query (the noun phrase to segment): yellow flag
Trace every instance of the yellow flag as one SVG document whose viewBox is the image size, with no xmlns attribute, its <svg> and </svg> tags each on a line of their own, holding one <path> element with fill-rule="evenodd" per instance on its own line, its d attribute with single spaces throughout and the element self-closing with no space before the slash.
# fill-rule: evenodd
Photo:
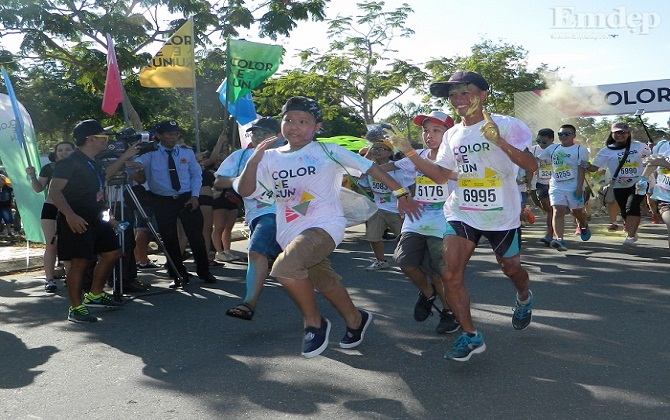
<svg viewBox="0 0 670 420">
<path fill-rule="evenodd" d="M 190 19 L 173 34 L 157 54 L 153 57 L 150 65 L 142 70 L 139 75 L 140 83 L 143 87 L 152 88 L 165 88 L 169 87 L 184 88 L 193 88 L 195 85 L 195 79 L 194 70 L 195 66 L 194 57 L 194 43 L 193 24 L 192 19 Z"/>
</svg>

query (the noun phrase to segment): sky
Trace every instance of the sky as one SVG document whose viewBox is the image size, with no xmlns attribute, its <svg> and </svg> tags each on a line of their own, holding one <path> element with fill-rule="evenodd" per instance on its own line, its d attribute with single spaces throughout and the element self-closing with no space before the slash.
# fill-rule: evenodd
<svg viewBox="0 0 670 420">
<path fill-rule="evenodd" d="M 528 68 L 533 69 L 544 63 L 551 69 L 558 68 L 560 77 L 571 80 L 575 86 L 591 86 L 641 81 L 670 79 L 670 5 L 666 0 L 626 1 L 606 0 L 573 1 L 519 0 L 479 0 L 463 1 L 441 0 L 412 0 L 407 2 L 414 11 L 409 17 L 406 25 L 416 32 L 410 38 L 396 38 L 391 46 L 398 51 L 397 58 L 410 59 L 417 65 L 436 58 L 469 55 L 471 46 L 485 39 L 520 46 L 527 50 Z M 288 39 L 281 39 L 289 58 L 301 50 L 316 46 L 324 53 L 328 46 L 325 23 L 306 22 L 299 24 Z M 326 17 L 348 16 L 357 11 L 350 1 L 330 1 Z M 650 122 L 665 128 L 670 112 L 645 113 Z M 586 23 L 583 18 L 588 14 L 600 14 L 603 18 L 601 27 L 596 27 L 595 22 Z M 402 0 L 386 0 L 386 9 L 393 9 L 403 4 Z M 253 34 L 247 34 L 247 40 L 254 40 Z M 255 38 L 263 43 L 272 41 Z M 411 99 L 400 98 L 403 103 Z"/>
<path fill-rule="evenodd" d="M 559 77 L 571 80 L 575 86 L 590 86 L 631 82 L 670 79 L 670 4 L 665 0 L 591 0 L 587 1 L 505 0 L 474 0 L 457 2 L 452 0 L 406 0 L 414 12 L 410 14 L 406 25 L 416 32 L 410 38 L 396 38 L 391 46 L 398 51 L 397 58 L 408 59 L 418 65 L 435 58 L 469 55 L 471 46 L 485 39 L 523 47 L 528 53 L 527 58 L 530 70 L 546 63 L 550 69 L 559 68 Z M 328 51 L 327 24 L 323 22 L 300 22 L 289 38 L 281 38 L 276 42 L 284 46 L 287 52 L 283 70 L 300 63 L 295 56 L 301 50 L 315 47 L 323 52 Z M 353 0 L 331 0 L 327 7 L 326 17 L 349 16 L 358 11 Z M 670 112 L 645 113 L 649 121 L 665 128 Z M 254 33 L 248 32 L 240 36 L 250 41 L 276 43 L 271 40 L 258 38 Z M 385 0 L 386 10 L 391 10 L 401 5 L 403 0 Z M 584 16 L 602 16 L 600 26 L 593 21 L 585 22 Z M 402 104 L 414 99 L 409 96 L 399 98 Z"/>
</svg>

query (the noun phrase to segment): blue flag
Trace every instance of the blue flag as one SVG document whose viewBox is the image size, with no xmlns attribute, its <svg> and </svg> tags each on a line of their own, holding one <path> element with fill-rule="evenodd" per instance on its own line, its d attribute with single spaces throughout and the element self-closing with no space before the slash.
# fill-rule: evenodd
<svg viewBox="0 0 670 420">
<path fill-rule="evenodd" d="M 21 116 L 17 100 L 10 80 L 6 71 L 3 67 L 1 70 L 9 98 L 10 98 L 11 105 L 14 115 L 16 124 L 15 125 L 15 129 L 18 143 L 21 148 L 25 150 L 24 122 Z"/>
<path fill-rule="evenodd" d="M 249 93 L 241 97 L 233 104 L 227 103 L 226 94 L 227 85 L 225 80 L 215 91 L 219 94 L 219 98 L 222 104 L 227 107 L 229 112 L 239 123 L 243 125 L 255 120 L 258 118 L 252 98 L 251 93 Z"/>
</svg>

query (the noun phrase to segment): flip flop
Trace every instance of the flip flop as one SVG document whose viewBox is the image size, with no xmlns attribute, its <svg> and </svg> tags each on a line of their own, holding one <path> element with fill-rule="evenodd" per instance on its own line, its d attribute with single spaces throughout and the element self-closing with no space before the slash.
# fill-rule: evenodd
<svg viewBox="0 0 670 420">
<path fill-rule="evenodd" d="M 235 308 L 231 308 L 226 311 L 226 315 L 237 318 L 245 320 L 252 320 L 255 311 L 253 307 L 247 303 L 243 303 L 238 304 Z"/>
</svg>

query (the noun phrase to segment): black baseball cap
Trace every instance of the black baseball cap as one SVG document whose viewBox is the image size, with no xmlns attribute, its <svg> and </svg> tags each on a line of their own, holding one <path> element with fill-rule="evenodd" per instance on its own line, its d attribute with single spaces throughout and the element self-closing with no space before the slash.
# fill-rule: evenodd
<svg viewBox="0 0 670 420">
<path fill-rule="evenodd" d="M 278 120 L 274 118 L 270 117 L 263 117 L 259 119 L 249 128 L 245 131 L 248 132 L 252 131 L 255 129 L 260 129 L 274 133 L 280 133 L 280 125 Z"/>
<path fill-rule="evenodd" d="M 73 136 L 77 142 L 82 142 L 89 136 L 95 135 L 104 134 L 110 135 L 115 133 L 108 131 L 102 126 L 100 122 L 94 119 L 88 119 L 80 122 L 76 124 L 73 130 Z"/>
<path fill-rule="evenodd" d="M 450 77 L 448 81 L 439 82 L 435 82 L 430 85 L 429 88 L 431 95 L 438 97 L 449 97 L 449 90 L 452 86 L 462 84 L 473 84 L 481 90 L 486 92 L 489 88 L 489 84 L 480 74 L 469 71 L 458 71 Z"/>
<path fill-rule="evenodd" d="M 308 98 L 301 96 L 296 96 L 288 99 L 288 100 L 283 107 L 281 112 L 282 116 L 289 111 L 301 111 L 309 113 L 314 116 L 317 122 L 322 122 L 323 118 L 322 116 L 322 112 L 318 104 L 314 99 Z"/>
<path fill-rule="evenodd" d="M 155 131 L 160 134 L 170 132 L 180 131 L 180 128 L 177 122 L 173 120 L 166 120 L 158 123 L 155 128 Z"/>
</svg>

